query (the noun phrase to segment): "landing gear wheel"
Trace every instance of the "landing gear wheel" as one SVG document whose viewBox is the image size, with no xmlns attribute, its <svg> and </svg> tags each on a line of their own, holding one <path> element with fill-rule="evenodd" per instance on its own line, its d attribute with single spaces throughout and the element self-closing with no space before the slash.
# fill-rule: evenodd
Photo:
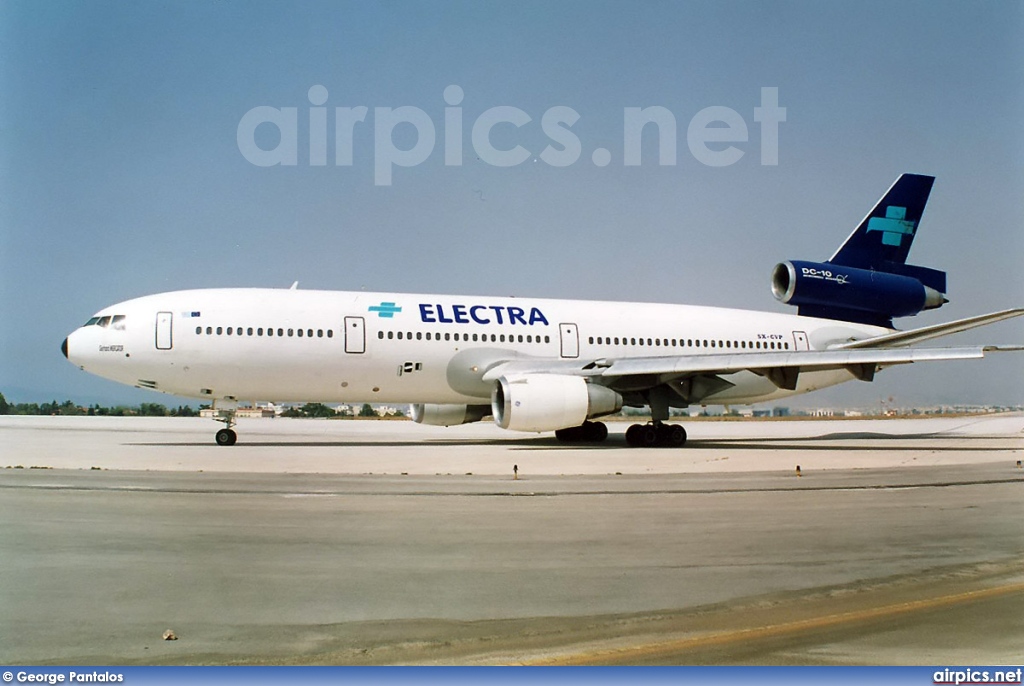
<svg viewBox="0 0 1024 686">
<path fill-rule="evenodd" d="M 626 439 L 628 444 L 632 447 L 652 447 L 658 444 L 659 440 L 659 430 L 657 426 L 653 424 L 642 425 L 636 424 L 630 426 L 626 433 Z"/>
<path fill-rule="evenodd" d="M 659 444 L 660 433 L 658 425 L 649 424 L 640 427 L 640 431 L 636 434 L 641 447 L 653 447 Z"/>
<path fill-rule="evenodd" d="M 225 446 L 234 445 L 237 440 L 237 436 L 236 432 L 230 429 L 221 429 L 216 434 L 216 441 L 218 445 Z"/>
<path fill-rule="evenodd" d="M 685 429 L 678 425 L 653 424 L 641 425 L 637 424 L 629 427 L 626 432 L 626 442 L 632 447 L 681 447 L 685 444 L 687 436 Z"/>
<path fill-rule="evenodd" d="M 685 443 L 687 438 L 687 434 L 684 428 L 678 425 L 672 425 L 667 427 L 666 438 L 666 444 L 672 447 L 682 447 Z"/>
<path fill-rule="evenodd" d="M 601 422 L 591 422 L 587 421 L 579 427 L 572 427 L 556 430 L 555 435 L 558 440 L 564 442 L 602 442 L 607 438 L 608 432 L 607 426 Z"/>
</svg>

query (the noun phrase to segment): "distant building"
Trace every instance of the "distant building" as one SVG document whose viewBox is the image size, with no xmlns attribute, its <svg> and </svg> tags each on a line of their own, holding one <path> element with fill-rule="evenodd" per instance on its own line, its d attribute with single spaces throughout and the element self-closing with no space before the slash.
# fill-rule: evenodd
<svg viewBox="0 0 1024 686">
<path fill-rule="evenodd" d="M 239 408 L 236 413 L 236 418 L 274 418 L 276 415 L 274 409 L 263 407 L 248 407 L 244 408 Z"/>
<path fill-rule="evenodd" d="M 279 410 L 271 406 L 257 406 L 253 407 L 239 407 L 236 411 L 235 418 L 273 418 L 279 414 Z M 211 408 L 204 408 L 199 411 L 199 416 L 203 418 L 218 418 L 218 411 Z"/>
</svg>

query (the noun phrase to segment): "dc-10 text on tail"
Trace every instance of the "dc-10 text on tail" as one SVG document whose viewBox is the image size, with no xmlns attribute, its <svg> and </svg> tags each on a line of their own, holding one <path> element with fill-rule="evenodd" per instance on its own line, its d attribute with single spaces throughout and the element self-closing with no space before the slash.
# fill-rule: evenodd
<svg viewBox="0 0 1024 686">
<path fill-rule="evenodd" d="M 698 404 L 745 404 L 775 400 L 852 380 L 870 381 L 884 367 L 914 362 L 980 358 L 997 347 L 910 347 L 918 343 L 1024 314 L 1024 309 L 1012 309 L 907 331 L 895 331 L 893 320 L 945 304 L 946 273 L 905 262 L 935 179 L 906 173 L 894 183 L 833 256 L 825 262 L 788 261 L 774 267 L 771 286 L 778 300 L 799 307 L 797 315 L 683 305 L 285 289 L 215 289 L 178 291 L 132 299 L 102 309 L 66 338 L 61 351 L 79 368 L 122 383 L 212 402 L 225 427 L 216 433 L 217 444 L 235 444 L 234 419 L 239 400 L 410 403 L 415 422 L 450 426 L 490 418 L 504 429 L 532 432 L 554 431 L 562 441 L 602 441 L 608 436 L 605 424 L 593 420 L 628 407 L 650 407 L 652 423 L 631 426 L 625 436 L 631 446 L 682 446 L 687 438 L 683 427 L 666 423 L 671 409 Z"/>
</svg>

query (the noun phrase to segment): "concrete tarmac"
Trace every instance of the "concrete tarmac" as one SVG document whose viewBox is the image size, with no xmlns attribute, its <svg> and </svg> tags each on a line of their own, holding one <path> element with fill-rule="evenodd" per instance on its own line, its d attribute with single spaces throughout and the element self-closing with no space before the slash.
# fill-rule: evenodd
<svg viewBox="0 0 1024 686">
<path fill-rule="evenodd" d="M 810 422 L 696 422 L 687 425 L 694 444 L 681 450 L 633 450 L 615 440 L 602 446 L 565 448 L 544 437 L 510 435 L 483 424 L 442 430 L 403 422 L 339 422 L 256 420 L 242 424 L 238 446 L 213 446 L 211 422 L 181 419 L 0 417 L 0 500 L 0 663 L 182 664 L 579 663 L 966 664 L 1020 662 L 1024 625 L 1024 472 L 1015 466 L 1024 445 L 1024 416 L 1001 415 L 958 419 Z M 180 640 L 160 640 L 169 627 Z"/>
</svg>

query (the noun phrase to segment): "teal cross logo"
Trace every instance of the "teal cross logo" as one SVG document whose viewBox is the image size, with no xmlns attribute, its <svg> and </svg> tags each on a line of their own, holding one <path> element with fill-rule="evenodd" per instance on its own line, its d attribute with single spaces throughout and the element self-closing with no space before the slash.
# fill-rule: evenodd
<svg viewBox="0 0 1024 686">
<path fill-rule="evenodd" d="M 905 220 L 906 208 L 898 206 L 887 206 L 885 217 L 873 217 L 868 221 L 867 232 L 876 231 L 882 231 L 882 245 L 900 246 L 904 235 L 913 236 L 916 226 L 916 222 Z"/>
<path fill-rule="evenodd" d="M 402 308 L 393 302 L 383 302 L 379 305 L 371 306 L 367 309 L 371 312 L 377 312 L 379 317 L 386 318 L 393 318 L 394 314 L 402 312 Z"/>
</svg>

